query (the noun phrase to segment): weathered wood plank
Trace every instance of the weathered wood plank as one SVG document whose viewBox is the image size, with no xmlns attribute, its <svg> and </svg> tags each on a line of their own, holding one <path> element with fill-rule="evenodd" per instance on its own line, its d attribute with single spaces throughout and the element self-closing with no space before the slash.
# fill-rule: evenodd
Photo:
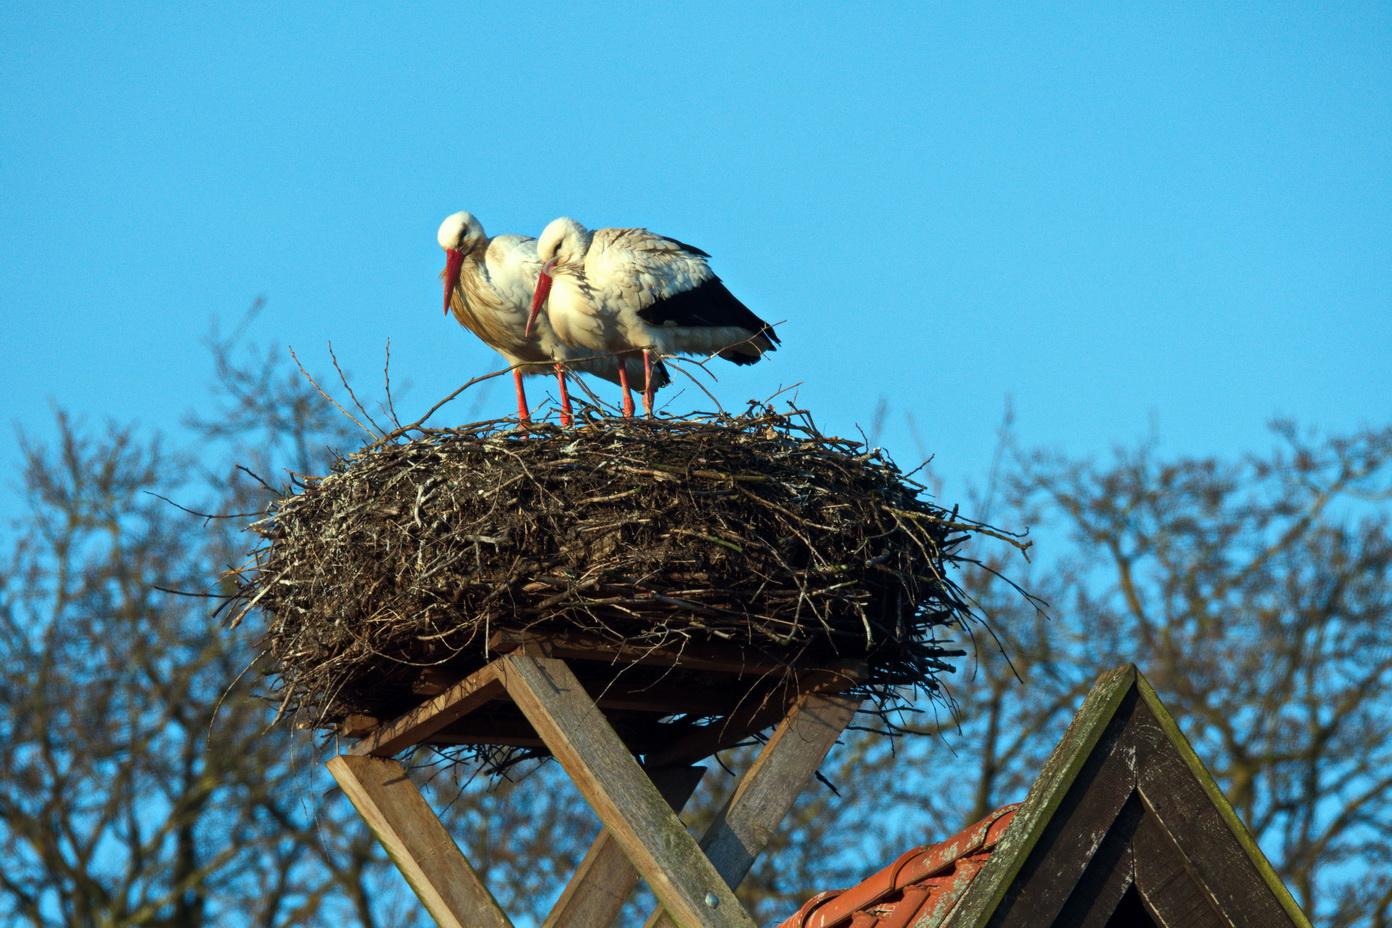
<svg viewBox="0 0 1392 928">
<path fill-rule="evenodd" d="M 800 700 L 770 738 L 740 782 L 729 801 L 703 837 L 702 844 L 712 862 L 733 887 L 739 884 L 854 716 L 861 698 L 837 694 L 809 694 Z"/>
<path fill-rule="evenodd" d="M 541 637 L 522 631 L 500 630 L 490 640 L 490 650 L 501 654 L 510 653 L 520 648 L 544 643 L 555 658 L 671 667 L 676 666 L 696 670 L 708 670 L 742 676 L 768 676 L 781 677 L 790 670 L 789 666 L 772 660 L 760 653 L 734 645 L 704 642 L 695 642 L 679 648 L 648 647 L 620 644 L 597 637 L 574 633 L 561 637 Z"/>
<path fill-rule="evenodd" d="M 1132 793 L 1078 881 L 1053 924 L 1089 928 L 1116 928 L 1112 917 L 1133 884 L 1134 861 L 1132 844 L 1137 825 L 1146 811 L 1139 796 Z"/>
<path fill-rule="evenodd" d="M 1268 913 L 1261 907 L 1238 910 L 1226 918 L 1204 884 L 1191 869 L 1185 855 L 1165 831 L 1154 812 L 1148 810 L 1136 831 L 1134 849 L 1136 887 L 1149 908 L 1158 915 L 1160 924 L 1166 928 L 1231 928 L 1235 926 L 1269 926 L 1275 928 L 1289 921 L 1268 921 Z M 1268 893 L 1263 886 L 1261 891 L 1268 896 L 1266 906 L 1271 906 Z"/>
<path fill-rule="evenodd" d="M 1136 750 L 1139 788 L 1152 812 L 1152 830 L 1169 835 L 1165 842 L 1150 833 L 1155 854 L 1172 847 L 1182 865 L 1198 877 L 1194 885 L 1206 886 L 1213 895 L 1213 904 L 1237 926 L 1308 926 L 1298 909 L 1293 913 L 1284 903 L 1289 897 L 1278 880 L 1274 887 L 1260 866 L 1267 863 L 1250 834 L 1234 816 L 1224 817 L 1220 806 L 1230 809 L 1220 792 L 1216 802 L 1203 783 L 1213 781 L 1176 728 L 1168 730 L 1147 700 L 1138 711 L 1147 723 L 1138 735 Z M 1137 883 L 1143 897 L 1154 906 L 1155 883 L 1142 880 L 1144 857 L 1137 848 Z M 1181 865 L 1167 857 L 1157 856 L 1159 871 L 1171 871 Z M 1165 879 L 1163 873 L 1152 878 Z"/>
<path fill-rule="evenodd" d="M 740 687 L 722 687 L 718 689 L 694 689 L 688 679 L 671 679 L 668 667 L 644 668 L 645 673 L 637 674 L 631 664 L 613 665 L 607 658 L 602 665 L 571 666 L 602 709 L 630 710 L 663 715 L 693 714 L 699 716 L 725 716 L 738 707 L 742 695 Z M 428 668 L 412 684 L 413 692 L 426 696 L 438 696 L 463 678 L 439 668 Z M 360 729 L 364 726 L 369 730 L 379 725 L 379 720 L 364 716 L 349 716 L 341 728 L 343 734 L 361 738 L 366 730 L 349 731 L 350 727 Z"/>
<path fill-rule="evenodd" d="M 417 744 L 482 705 L 503 695 L 503 688 L 497 677 L 496 662 L 486 666 L 422 705 L 379 728 L 348 750 L 348 754 L 388 757 Z"/>
<path fill-rule="evenodd" d="M 504 685 L 639 872 L 681 928 L 754 928 L 752 920 L 624 745 L 567 666 L 560 660 L 515 652 L 497 662 Z"/>
<path fill-rule="evenodd" d="M 338 725 L 338 734 L 344 737 L 360 739 L 370 734 L 382 724 L 382 720 L 376 717 L 363 714 L 350 714 Z"/>
<path fill-rule="evenodd" d="M 718 873 L 732 889 L 738 886 L 849 723 L 860 705 L 861 698 L 843 695 L 815 693 L 803 696 L 769 739 L 700 843 Z M 674 923 L 666 911 L 660 908 L 647 919 L 646 928 L 674 928 Z"/>
<path fill-rule="evenodd" d="M 786 716 L 791 705 L 805 693 L 838 693 L 848 689 L 864 678 L 865 668 L 863 662 L 848 662 L 835 667 L 798 671 L 795 686 L 779 687 L 761 698 L 748 698 L 729 716 L 681 736 L 672 743 L 647 756 L 648 763 L 660 765 L 685 765 L 693 763 L 741 742 L 758 732 L 777 723 Z"/>
<path fill-rule="evenodd" d="M 1130 749 L 1134 707 L 1137 701 L 1134 690 L 1128 690 L 1075 772 L 1074 776 L 1019 867 L 1006 897 L 1001 899 L 988 924 L 1002 928 L 1031 928 L 1038 925 L 1053 925 L 1130 798 L 1134 795 L 1134 752 Z M 985 866 L 989 867 L 1006 843 L 1002 840 Z M 1020 818 L 1018 813 L 1005 839 L 1009 840 Z"/>
<path fill-rule="evenodd" d="M 954 909 L 937 915 L 920 928 L 981 928 L 997 915 L 1008 890 L 1012 890 L 1021 870 L 1043 840 L 1062 804 L 1082 776 L 1095 748 L 1106 734 L 1114 733 L 1112 723 L 1117 708 L 1132 690 L 1137 675 L 1136 666 L 1129 664 L 1104 674 L 1093 688 L 1059 744 L 1053 751 L 1003 839 Z M 1126 796 L 1113 797 L 1117 809 Z"/>
<path fill-rule="evenodd" d="M 329 770 L 435 921 L 443 928 L 513 928 L 510 921 L 441 824 L 399 763 L 387 758 L 339 755 L 326 762 Z"/>
<path fill-rule="evenodd" d="M 476 713 L 457 721 L 423 739 L 423 743 L 498 745 L 546 749 L 545 743 L 528 720 L 519 714 L 512 716 L 499 716 Z M 632 754 L 642 754 L 663 740 L 663 727 L 654 716 L 638 716 L 630 713 L 618 716 L 606 715 L 606 719 Z"/>
<path fill-rule="evenodd" d="M 1132 664 L 1102 675 L 1053 754 L 1004 837 L 955 910 L 941 919 L 924 920 L 917 928 L 971 928 L 1095 923 L 1091 909 L 1078 918 L 1088 893 L 1095 893 L 1090 903 L 1105 903 L 1120 885 L 1112 877 L 1090 887 L 1085 867 L 1090 859 L 1106 863 L 1107 848 L 1093 842 L 1102 829 L 1126 830 L 1126 809 L 1144 808 L 1129 842 L 1134 891 L 1121 894 L 1123 917 L 1147 905 L 1166 926 L 1220 924 L 1254 928 L 1280 925 L 1309 928 L 1308 923 L 1152 689 Z M 1060 915 L 1059 895 L 1076 891 L 1069 910 Z M 1210 910 L 1222 920 L 1213 923 Z"/>
<path fill-rule="evenodd" d="M 545 921 L 541 928 L 607 928 L 618 915 L 638 880 L 638 872 L 629 861 L 608 828 L 601 831 Z M 656 768 L 646 772 L 674 811 L 680 811 L 698 784 L 706 769 L 698 767 Z"/>
</svg>

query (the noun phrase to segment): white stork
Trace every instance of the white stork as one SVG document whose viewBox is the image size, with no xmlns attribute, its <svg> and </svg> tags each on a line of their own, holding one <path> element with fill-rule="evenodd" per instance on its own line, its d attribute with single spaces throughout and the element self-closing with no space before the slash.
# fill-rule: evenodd
<svg viewBox="0 0 1392 928">
<path fill-rule="evenodd" d="M 589 372 L 616 384 L 624 384 L 631 372 L 635 377 L 640 369 L 638 358 L 625 359 L 622 368 L 617 357 L 597 357 L 581 348 L 571 347 L 557 338 L 545 315 L 529 319 L 527 310 L 541 267 L 534 238 L 518 235 L 487 236 L 479 220 L 464 210 L 445 218 L 436 238 L 447 254 L 447 264 L 443 273 L 445 314 L 453 310 L 456 320 L 501 354 L 513 370 L 521 422 L 530 421 L 522 376 L 547 372 L 554 366 L 559 382 L 562 425 L 572 424 L 572 411 L 566 383 L 566 368 Z M 665 368 L 657 373 L 659 387 L 670 381 Z"/>
<path fill-rule="evenodd" d="M 651 416 L 656 379 L 652 359 L 674 354 L 718 355 L 737 364 L 754 364 L 780 341 L 771 327 L 739 301 L 709 268 L 705 251 L 643 229 L 587 229 L 569 217 L 552 220 L 536 243 L 541 264 L 528 323 L 540 326 L 542 304 L 547 304 L 551 329 L 563 344 L 633 358 L 641 350 L 645 367 L 644 408 Z M 624 396 L 623 415 L 633 415 L 626 366 L 619 369 Z"/>
</svg>

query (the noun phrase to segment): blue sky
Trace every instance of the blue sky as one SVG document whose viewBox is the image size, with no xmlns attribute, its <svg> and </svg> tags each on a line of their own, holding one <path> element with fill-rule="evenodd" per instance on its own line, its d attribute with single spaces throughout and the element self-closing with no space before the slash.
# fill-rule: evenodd
<svg viewBox="0 0 1392 928">
<path fill-rule="evenodd" d="M 0 284 L 4 420 L 41 437 L 51 432 L 51 402 L 90 417 L 168 427 L 206 398 L 211 365 L 201 341 L 213 316 L 230 323 L 264 294 L 256 338 L 292 347 L 315 369 L 327 368 L 327 342 L 364 383 L 379 385 L 383 346 L 391 339 L 394 386 L 410 381 L 402 414 L 417 414 L 470 377 L 499 368 L 498 357 L 440 313 L 436 228 L 445 214 L 468 208 L 494 233 L 537 233 L 558 214 L 592 225 L 643 225 L 703 247 L 732 290 L 765 319 L 782 320 L 783 349 L 752 369 L 715 362 L 717 395 L 732 409 L 800 381 L 798 398 L 827 429 L 848 435 L 886 397 L 892 410 L 881 440 L 902 464 L 918 463 L 907 410 L 950 489 L 984 474 L 1008 396 L 1023 440 L 1083 455 L 1134 441 L 1154 426 L 1170 451 L 1231 454 L 1268 445 L 1264 422 L 1278 414 L 1337 431 L 1388 420 L 1392 394 L 1392 8 L 1385 3 L 1128 5 L 752 3 L 299 5 L 10 3 L 0 25 Z M 482 408 L 489 417 L 514 409 L 507 382 L 496 381 Z M 710 408 L 690 388 L 670 409 Z M 461 421 L 469 403 L 447 407 L 438 425 Z"/>
</svg>

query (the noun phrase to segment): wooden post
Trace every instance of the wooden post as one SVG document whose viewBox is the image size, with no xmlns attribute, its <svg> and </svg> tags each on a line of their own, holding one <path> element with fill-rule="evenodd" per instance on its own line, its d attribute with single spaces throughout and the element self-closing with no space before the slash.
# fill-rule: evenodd
<svg viewBox="0 0 1392 928">
<path fill-rule="evenodd" d="M 771 693 L 761 701 L 752 700 L 742 703 L 737 710 L 721 721 L 702 727 L 647 757 L 649 763 L 662 766 L 689 764 L 741 742 L 755 733 L 783 720 L 791 710 L 791 705 Z M 865 677 L 865 664 L 859 661 L 841 661 L 837 667 L 815 669 L 799 674 L 798 683 L 803 693 L 816 691 L 841 692 Z"/>
<path fill-rule="evenodd" d="M 638 881 L 638 872 L 627 858 L 608 828 L 603 828 L 545 921 L 541 928 L 607 928 L 618 915 Z M 680 811 L 700 781 L 706 769 L 697 767 L 655 768 L 647 773 L 674 811 Z"/>
<path fill-rule="evenodd" d="M 388 757 L 414 745 L 477 708 L 502 694 L 502 687 L 494 664 L 489 664 L 427 702 L 371 734 L 348 751 L 353 754 Z"/>
<path fill-rule="evenodd" d="M 511 922 L 465 858 L 398 762 L 386 758 L 340 755 L 328 760 L 327 767 L 440 928 L 513 928 Z"/>
<path fill-rule="evenodd" d="M 813 693 L 802 697 L 770 738 L 719 815 L 704 835 L 700 845 L 722 878 L 733 888 L 739 885 L 825 757 L 850 722 L 860 704 L 859 697 Z M 661 908 L 650 916 L 644 928 L 673 928 L 673 921 Z"/>
<path fill-rule="evenodd" d="M 752 919 L 633 757 L 564 661 L 515 652 L 499 660 L 502 680 L 509 693 L 680 928 L 755 928 Z"/>
</svg>

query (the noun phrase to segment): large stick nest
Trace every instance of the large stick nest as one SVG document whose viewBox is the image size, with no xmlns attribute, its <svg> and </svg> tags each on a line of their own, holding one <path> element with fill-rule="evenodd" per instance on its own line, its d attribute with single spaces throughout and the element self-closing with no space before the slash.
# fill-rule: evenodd
<svg viewBox="0 0 1392 928">
<path fill-rule="evenodd" d="M 578 428 L 501 429 L 496 424 L 422 432 L 415 440 L 376 443 L 337 462 L 329 476 L 305 480 L 251 527 L 265 539 L 250 568 L 237 573 L 242 613 L 258 607 L 269 621 L 264 642 L 281 711 L 315 727 L 333 727 L 352 713 L 390 719 L 421 702 L 413 687 L 424 668 L 445 668 L 458 677 L 486 663 L 489 638 L 501 629 L 551 635 L 580 632 L 615 645 L 672 648 L 735 643 L 784 667 L 821 666 L 838 659 L 861 659 L 868 669 L 856 690 L 882 709 L 895 703 L 905 686 L 935 694 L 952 655 L 945 641 L 973 618 L 969 603 L 950 577 L 962 544 L 979 526 L 939 508 L 880 451 L 820 434 L 805 415 L 765 412 L 691 420 L 595 418 Z"/>
</svg>

